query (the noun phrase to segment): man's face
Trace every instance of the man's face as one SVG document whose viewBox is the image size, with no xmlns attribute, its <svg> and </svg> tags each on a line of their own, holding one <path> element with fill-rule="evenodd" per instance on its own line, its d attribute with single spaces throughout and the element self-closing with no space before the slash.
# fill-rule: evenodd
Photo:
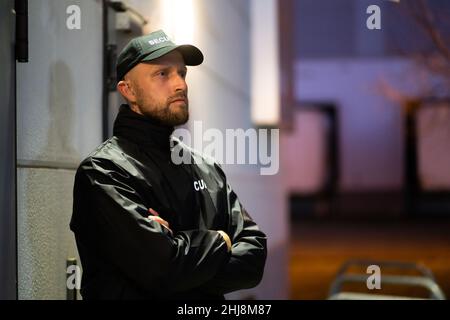
<svg viewBox="0 0 450 320">
<path fill-rule="evenodd" d="M 132 97 L 128 99 L 134 111 L 155 120 L 164 125 L 171 126 L 176 126 L 186 123 L 189 117 L 188 104 L 188 88 L 185 80 L 187 69 L 181 54 L 175 50 L 163 56 L 149 62 L 140 63 L 127 73 L 124 79 L 128 84 L 132 93 Z"/>
</svg>

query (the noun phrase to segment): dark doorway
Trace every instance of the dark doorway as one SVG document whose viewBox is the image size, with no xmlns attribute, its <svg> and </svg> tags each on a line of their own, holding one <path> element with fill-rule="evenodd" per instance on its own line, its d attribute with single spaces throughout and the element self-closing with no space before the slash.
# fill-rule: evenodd
<svg viewBox="0 0 450 320">
<path fill-rule="evenodd" d="M 295 186 L 291 189 L 290 200 L 290 207 L 291 217 L 293 221 L 303 218 L 310 218 L 330 216 L 332 213 L 332 202 L 337 191 L 339 176 L 338 147 L 338 120 L 336 106 L 332 103 L 300 103 L 294 110 L 294 114 L 297 114 L 295 122 L 300 122 L 293 124 L 293 130 L 302 130 L 301 126 L 314 122 L 316 128 L 311 127 L 310 134 L 317 136 L 311 144 L 318 144 L 320 150 L 313 148 L 318 154 L 316 161 L 322 164 L 316 167 L 316 177 L 311 177 L 311 182 L 309 186 Z M 308 113 L 311 121 L 306 120 L 302 125 L 301 119 L 303 114 L 306 118 Z M 308 140 L 308 132 L 304 132 L 304 140 Z M 300 166 L 303 159 L 298 159 L 298 163 Z M 309 177 L 315 173 L 308 172 Z M 296 147 L 302 149 L 301 145 Z M 300 152 L 310 152 L 300 150 Z"/>
<path fill-rule="evenodd" d="M 405 210 L 408 215 L 415 217 L 429 217 L 433 216 L 448 217 L 450 210 L 450 173 L 448 165 L 450 158 L 450 98 L 431 98 L 419 101 L 406 113 L 405 138 L 405 172 L 404 176 L 405 198 Z"/>
</svg>

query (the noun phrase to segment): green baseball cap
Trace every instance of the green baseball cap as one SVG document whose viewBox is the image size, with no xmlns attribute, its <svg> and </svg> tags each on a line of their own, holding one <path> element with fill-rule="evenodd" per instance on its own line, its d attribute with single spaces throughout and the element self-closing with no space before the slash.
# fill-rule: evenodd
<svg viewBox="0 0 450 320">
<path fill-rule="evenodd" d="M 185 64 L 192 66 L 200 65 L 203 61 L 204 58 L 202 52 L 196 47 L 192 45 L 177 45 L 170 40 L 163 30 L 158 30 L 149 34 L 132 39 L 119 54 L 117 61 L 116 69 L 117 81 L 122 80 L 126 73 L 139 63 L 156 59 L 174 50 L 179 51 L 183 57 Z"/>
</svg>

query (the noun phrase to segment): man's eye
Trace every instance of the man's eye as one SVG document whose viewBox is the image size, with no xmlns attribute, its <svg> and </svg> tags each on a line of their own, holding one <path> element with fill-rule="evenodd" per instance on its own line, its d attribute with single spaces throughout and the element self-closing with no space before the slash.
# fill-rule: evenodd
<svg viewBox="0 0 450 320">
<path fill-rule="evenodd" d="M 167 74 L 165 71 L 159 71 L 157 74 L 157 76 L 165 77 Z"/>
</svg>

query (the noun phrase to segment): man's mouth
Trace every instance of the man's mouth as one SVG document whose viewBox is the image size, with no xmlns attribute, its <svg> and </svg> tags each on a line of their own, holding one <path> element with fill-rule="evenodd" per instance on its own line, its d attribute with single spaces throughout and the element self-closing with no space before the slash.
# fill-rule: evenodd
<svg viewBox="0 0 450 320">
<path fill-rule="evenodd" d="M 187 99 L 184 97 L 176 97 L 178 98 L 174 98 L 169 101 L 169 103 L 180 102 L 187 103 Z"/>
</svg>

